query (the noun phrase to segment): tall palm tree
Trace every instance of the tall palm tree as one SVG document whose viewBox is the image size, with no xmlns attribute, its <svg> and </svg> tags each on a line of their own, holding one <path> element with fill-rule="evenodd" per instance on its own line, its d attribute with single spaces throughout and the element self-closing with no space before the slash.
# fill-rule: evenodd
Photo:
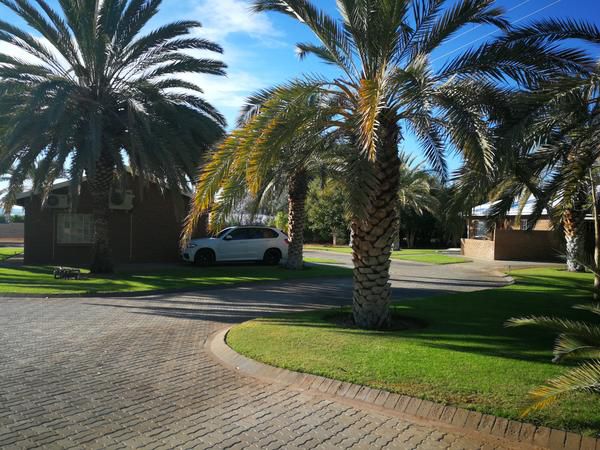
<svg viewBox="0 0 600 450">
<path fill-rule="evenodd" d="M 180 21 L 142 31 L 159 10 L 161 0 L 60 0 L 61 11 L 54 10 L 43 0 L 0 0 L 1 4 L 23 19 L 29 28 L 20 28 L 0 19 L 0 39 L 18 48 L 26 56 L 20 57 L 6 51 L 0 52 L 0 121 L 3 125 L 0 138 L 0 174 L 14 166 L 15 176 L 11 177 L 9 191 L 18 190 L 32 165 L 38 163 L 41 168 L 33 183 L 46 186 L 45 196 L 54 179 L 67 167 L 74 195 L 85 174 L 91 191 L 94 222 L 94 248 L 91 268 L 92 272 L 109 272 L 113 270 L 108 222 L 109 214 L 109 192 L 116 173 L 128 170 L 138 180 L 153 181 L 175 193 L 186 189 L 196 169 L 200 153 L 223 134 L 224 120 L 220 113 L 202 98 L 200 86 L 183 79 L 184 74 L 202 74 L 224 75 L 225 65 L 220 61 L 198 56 L 197 51 L 222 53 L 222 49 L 217 44 L 189 34 L 201 24 L 195 21 Z"/>
<path fill-rule="evenodd" d="M 286 123 L 296 104 L 302 105 L 301 97 L 319 95 L 321 99 L 313 113 L 330 117 L 323 121 L 323 130 L 335 135 L 353 150 L 348 157 L 349 169 L 347 178 L 354 215 L 352 226 L 354 273 L 353 316 L 357 325 L 367 328 L 386 327 L 390 320 L 390 294 L 389 271 L 392 242 L 397 220 L 396 205 L 399 177 L 398 143 L 403 139 L 403 130 L 409 129 L 420 139 L 423 152 L 434 169 L 446 175 L 445 148 L 448 141 L 469 159 L 489 170 L 493 153 L 492 137 L 488 124 L 494 114 L 491 106 L 505 94 L 494 81 L 509 77 L 521 82 L 545 79 L 558 68 L 570 71 L 589 61 L 585 56 L 568 49 L 547 46 L 542 42 L 488 43 L 459 55 L 439 68 L 432 64 L 432 54 L 468 24 L 486 24 L 506 29 L 508 24 L 491 0 L 464 0 L 453 2 L 441 0 L 371 1 L 339 0 L 336 5 L 342 20 L 334 19 L 307 0 L 254 0 L 254 10 L 279 12 L 299 21 L 312 31 L 319 43 L 298 43 L 299 56 L 315 55 L 338 70 L 338 75 L 331 78 L 310 76 L 273 90 L 260 101 L 271 109 L 277 108 L 279 98 L 287 99 L 278 121 L 269 121 L 269 129 L 263 129 L 265 138 L 283 139 L 294 130 Z M 246 109 L 253 113 L 258 109 L 255 103 Z M 257 130 L 246 129 L 247 135 Z"/>
<path fill-rule="evenodd" d="M 567 267 L 569 271 L 583 271 L 585 258 L 583 253 L 584 225 L 585 218 L 590 210 L 593 180 L 588 175 L 600 155 L 598 148 L 598 126 L 600 122 L 600 73 L 597 68 L 584 76 L 572 77 L 561 77 L 539 86 L 535 92 L 514 101 L 513 105 L 524 102 L 524 115 L 519 116 L 519 131 L 512 136 L 508 143 L 510 155 L 504 154 L 498 158 L 514 159 L 514 163 L 509 167 L 505 177 L 492 192 L 492 198 L 500 200 L 493 214 L 500 215 L 509 208 L 515 197 L 525 201 L 533 194 L 536 199 L 533 218 L 538 218 L 544 208 L 548 209 L 556 222 L 561 224 L 565 238 Z M 596 30 L 600 39 L 600 30 Z"/>
<path fill-rule="evenodd" d="M 394 249 L 399 251 L 399 238 L 400 224 L 403 213 L 411 213 L 420 216 L 427 212 L 433 212 L 437 210 L 440 205 L 437 199 L 432 192 L 434 181 L 431 175 L 423 168 L 423 163 L 415 164 L 415 158 L 401 152 L 400 157 L 400 170 L 398 196 L 398 208 L 399 218 L 394 238 Z"/>
<path fill-rule="evenodd" d="M 305 204 L 308 193 L 308 185 L 310 180 L 331 166 L 337 148 L 329 140 L 310 134 L 310 122 L 296 128 L 294 138 L 289 142 L 280 143 L 276 141 L 265 140 L 261 133 L 255 131 L 247 135 L 240 130 L 248 129 L 259 130 L 271 117 L 272 112 L 263 107 L 261 115 L 249 114 L 240 118 L 241 129 L 234 131 L 210 153 L 202 165 L 190 211 L 183 231 L 182 242 L 184 246 L 194 232 L 197 222 L 203 213 L 210 210 L 211 214 L 210 227 L 214 229 L 224 226 L 233 210 L 247 199 L 249 193 L 253 200 L 254 208 L 258 207 L 266 196 L 278 196 L 286 192 L 288 200 L 288 227 L 289 245 L 286 265 L 288 269 L 297 270 L 303 268 L 304 229 L 306 217 Z M 302 114 L 305 114 L 314 107 L 313 101 L 309 99 Z M 329 165 L 324 161 L 329 158 Z"/>
</svg>

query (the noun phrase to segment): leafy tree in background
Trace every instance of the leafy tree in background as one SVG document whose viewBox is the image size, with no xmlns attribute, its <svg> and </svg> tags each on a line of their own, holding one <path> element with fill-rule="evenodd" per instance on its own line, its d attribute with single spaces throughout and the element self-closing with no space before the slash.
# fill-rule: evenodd
<svg viewBox="0 0 600 450">
<path fill-rule="evenodd" d="M 288 213 L 284 211 L 278 211 L 275 215 L 273 222 L 273 226 L 278 229 L 283 231 L 288 234 Z"/>
<path fill-rule="evenodd" d="M 307 221 L 309 229 L 320 236 L 327 238 L 333 245 L 337 245 L 337 238 L 347 238 L 349 228 L 349 218 L 347 204 L 347 195 L 343 185 L 337 181 L 330 179 L 323 183 L 322 180 L 316 179 L 311 183 L 307 200 Z"/>
<path fill-rule="evenodd" d="M 0 0 L 1 4 L 24 20 L 29 28 L 20 28 L 0 19 L 0 40 L 17 47 L 26 57 L 15 56 L 5 50 L 0 53 L 0 173 L 13 169 L 5 202 L 7 210 L 35 163 L 40 165 L 32 181 L 34 190 L 46 197 L 55 179 L 65 171 L 71 182 L 71 193 L 75 196 L 85 174 L 91 191 L 94 225 L 92 273 L 112 272 L 113 268 L 108 222 L 109 216 L 109 193 L 116 175 L 129 172 L 138 180 L 154 182 L 176 194 L 186 190 L 196 171 L 200 154 L 223 134 L 224 117 L 201 97 L 201 87 L 182 79 L 183 74 L 225 75 L 225 65 L 220 61 L 197 56 L 193 51 L 222 53 L 221 46 L 190 34 L 200 24 L 195 21 L 178 21 L 149 30 L 144 29 L 158 12 L 161 0 L 60 0 L 61 11 L 53 10 L 45 0 Z"/>
</svg>

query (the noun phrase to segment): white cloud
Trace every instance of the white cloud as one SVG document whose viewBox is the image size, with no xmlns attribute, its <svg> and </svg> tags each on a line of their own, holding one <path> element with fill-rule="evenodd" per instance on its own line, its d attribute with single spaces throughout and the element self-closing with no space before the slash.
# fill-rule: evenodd
<svg viewBox="0 0 600 450">
<path fill-rule="evenodd" d="M 263 86 L 264 82 L 249 73 L 241 71 L 242 72 L 230 72 L 226 78 L 205 77 L 198 82 L 205 92 L 206 99 L 223 107 L 235 108 L 239 108 L 247 96 L 259 89 Z"/>
<path fill-rule="evenodd" d="M 224 48 L 224 55 L 211 54 L 206 56 L 222 60 L 228 65 L 227 77 L 218 77 L 207 75 L 186 75 L 185 78 L 198 84 L 205 92 L 204 97 L 227 117 L 229 126 L 234 125 L 234 120 L 247 97 L 258 90 L 269 85 L 269 81 L 254 74 L 255 68 L 250 68 L 257 59 L 257 54 L 253 51 L 258 48 L 270 48 L 290 45 L 283 40 L 284 34 L 275 27 L 268 15 L 251 12 L 249 0 L 201 0 L 187 17 L 200 21 L 203 26 L 196 31 L 198 35 L 218 43 Z M 254 42 L 247 46 L 248 38 Z"/>
<path fill-rule="evenodd" d="M 204 92 L 203 98 L 219 109 L 227 118 L 229 126 L 233 126 L 241 107 L 249 95 L 266 86 L 266 81 L 244 71 L 229 71 L 227 77 L 217 77 L 209 75 L 205 75 L 187 74 L 182 77 L 187 80 L 193 82 L 202 88 Z"/>
<path fill-rule="evenodd" d="M 251 12 L 249 2 L 242 0 L 202 0 L 193 12 L 193 16 L 198 18 L 203 25 L 202 34 L 214 40 L 221 41 L 234 33 L 241 33 L 246 34 L 253 38 L 271 43 L 276 43 L 278 37 L 281 37 L 281 33 L 275 29 L 269 18 L 264 14 L 258 14 Z"/>
<path fill-rule="evenodd" d="M 21 60 L 28 63 L 46 66 L 48 65 L 46 63 L 32 54 L 12 44 L 2 41 L 0 44 L 0 54 L 5 54 Z M 69 63 L 63 56 L 46 38 L 40 37 L 35 37 L 36 40 L 42 45 L 52 54 L 53 54 L 59 65 L 66 70 L 70 67 Z"/>
</svg>

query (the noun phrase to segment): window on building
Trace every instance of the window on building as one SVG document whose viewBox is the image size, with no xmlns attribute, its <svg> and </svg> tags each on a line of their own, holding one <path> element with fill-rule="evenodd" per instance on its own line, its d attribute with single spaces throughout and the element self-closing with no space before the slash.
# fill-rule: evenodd
<svg viewBox="0 0 600 450">
<path fill-rule="evenodd" d="M 488 221 L 482 220 L 477 220 L 473 222 L 474 233 L 474 237 L 476 238 L 483 239 L 487 238 L 488 233 L 487 222 Z"/>
<path fill-rule="evenodd" d="M 91 244 L 93 241 L 93 220 L 91 214 L 58 214 L 57 221 L 56 238 L 57 244 Z"/>
</svg>

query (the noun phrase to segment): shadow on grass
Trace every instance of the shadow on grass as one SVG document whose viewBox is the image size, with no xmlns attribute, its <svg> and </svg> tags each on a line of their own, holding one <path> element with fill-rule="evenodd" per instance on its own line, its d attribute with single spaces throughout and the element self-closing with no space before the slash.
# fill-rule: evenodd
<svg viewBox="0 0 600 450">
<path fill-rule="evenodd" d="M 590 301 L 589 294 L 590 278 L 573 276 L 563 279 L 551 275 L 518 275 L 518 285 L 497 289 L 408 300 L 394 306 L 394 313 L 424 321 L 429 325 L 425 328 L 394 331 L 361 330 L 356 328 L 344 328 L 330 322 L 327 316 L 340 311 L 326 311 L 281 315 L 256 320 L 268 326 L 294 327 L 319 329 L 335 334 L 349 334 L 401 342 L 407 341 L 431 348 L 496 357 L 547 363 L 551 358 L 550 353 L 556 332 L 528 327 L 520 328 L 505 328 L 504 323 L 511 317 L 534 315 L 551 315 L 575 319 L 586 319 L 586 313 L 572 309 L 573 304 Z"/>
<path fill-rule="evenodd" d="M 170 290 L 181 290 L 232 285 L 256 282 L 266 282 L 331 277 L 348 277 L 351 273 L 350 269 L 324 265 L 313 265 L 301 271 L 289 271 L 282 268 L 262 265 L 227 265 L 205 268 L 174 265 L 166 270 L 164 266 L 157 270 L 146 270 L 138 268 L 137 271 L 124 270 L 115 274 L 99 276 L 90 275 L 84 280 L 62 280 L 53 278 L 53 266 L 34 266 L 4 267 L 0 268 L 0 292 L 7 294 L 13 293 L 18 294 L 71 294 L 118 293 Z"/>
</svg>

